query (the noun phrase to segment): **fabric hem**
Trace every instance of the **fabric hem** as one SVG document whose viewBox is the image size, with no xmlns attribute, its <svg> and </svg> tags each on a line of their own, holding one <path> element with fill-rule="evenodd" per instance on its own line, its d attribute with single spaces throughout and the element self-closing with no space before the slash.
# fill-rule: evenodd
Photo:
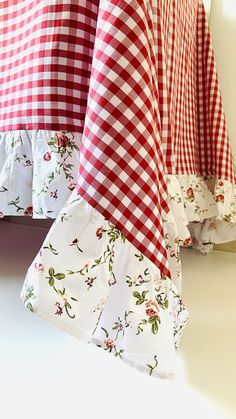
<svg viewBox="0 0 236 419">
<path fill-rule="evenodd" d="M 38 315 L 46 321 L 49 322 L 61 330 L 70 335 L 73 336 L 82 342 L 89 344 L 93 344 L 96 347 L 102 349 L 102 344 L 103 344 L 102 340 L 93 337 L 85 334 L 79 330 L 77 333 L 69 327 L 64 323 L 62 323 L 55 318 L 49 318 L 43 311 L 35 310 L 33 313 Z M 127 358 L 122 355 L 121 361 L 147 375 L 157 378 L 174 380 L 176 377 L 176 373 L 164 373 L 158 372 L 153 371 L 152 374 L 149 374 L 147 369 L 144 367 Z M 114 354 L 111 355 L 115 356 Z"/>
<path fill-rule="evenodd" d="M 182 245 L 187 246 L 193 246 L 206 253 L 212 249 L 214 243 L 222 243 L 236 239 L 236 185 L 226 180 L 218 179 L 213 176 L 199 176 L 190 174 L 176 175 L 168 175 L 166 177 L 166 181 L 168 188 L 168 197 L 170 213 L 165 216 L 166 221 L 170 221 L 170 216 L 174 219 L 179 237 Z M 204 251 L 204 246 L 208 246 L 208 250 Z"/>
</svg>

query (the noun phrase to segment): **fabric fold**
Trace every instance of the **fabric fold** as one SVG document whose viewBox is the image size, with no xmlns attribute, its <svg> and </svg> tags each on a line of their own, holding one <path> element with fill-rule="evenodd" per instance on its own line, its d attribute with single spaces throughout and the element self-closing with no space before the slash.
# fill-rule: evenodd
<svg viewBox="0 0 236 419">
<path fill-rule="evenodd" d="M 147 374 L 163 378 L 173 378 L 176 371 L 176 352 L 180 337 L 189 316 L 176 287 L 170 279 L 163 280 L 161 272 L 151 261 L 138 251 L 112 223 L 106 219 L 73 191 L 66 205 L 59 214 L 34 261 L 29 268 L 21 295 L 22 301 L 27 308 L 69 333 L 86 342 L 94 344 Z M 167 228 L 166 241 L 167 247 L 173 247 L 170 233 Z"/>
<path fill-rule="evenodd" d="M 164 177 L 163 153 L 160 128 L 159 93 L 154 76 L 157 72 L 157 55 L 159 38 L 157 38 L 154 23 L 160 10 L 158 2 L 136 1 L 126 1 L 119 4 L 115 1 L 101 0 L 99 8 L 87 108 L 83 133 L 78 185 L 78 192 L 90 204 L 119 228 L 133 245 L 159 267 L 164 275 L 170 276 L 165 246 L 161 212 L 169 210 L 166 202 L 167 192 Z"/>
<path fill-rule="evenodd" d="M 62 131 L 39 130 L 35 131 L 23 130 L 18 131 L 0 132 L 0 217 L 9 216 L 31 216 L 34 218 L 56 218 L 60 210 L 65 204 L 73 189 L 76 187 L 78 178 L 79 154 L 81 146 L 81 134 Z"/>
<path fill-rule="evenodd" d="M 175 369 L 176 349 L 188 315 L 180 295 L 182 280 L 180 246 L 212 246 L 212 241 L 232 236 L 236 230 L 235 197 L 236 178 L 207 18 L 202 0 L 95 0 L 89 1 L 61 0 L 21 0 L 3 3 L 0 18 L 5 26 L 0 28 L 0 85 L 2 92 L 2 105 L 0 110 L 2 159 L 0 193 L 5 206 L 11 207 L 19 214 L 56 218 L 37 256 L 29 268 L 22 291 L 22 300 L 27 308 L 81 339 L 93 343 L 148 374 L 160 377 L 172 377 Z M 28 188 L 24 205 L 16 193 L 21 176 L 25 185 L 32 183 L 33 196 L 32 207 Z M 12 145 L 9 140 L 13 134 Z"/>
<path fill-rule="evenodd" d="M 166 175 L 166 181 L 168 186 L 169 204 L 176 223 L 179 238 L 181 239 L 183 245 L 193 245 L 204 253 L 212 250 L 214 244 L 224 243 L 236 239 L 236 202 L 235 185 L 228 181 L 218 180 L 211 176 L 181 175 L 176 176 L 172 175 Z"/>
</svg>

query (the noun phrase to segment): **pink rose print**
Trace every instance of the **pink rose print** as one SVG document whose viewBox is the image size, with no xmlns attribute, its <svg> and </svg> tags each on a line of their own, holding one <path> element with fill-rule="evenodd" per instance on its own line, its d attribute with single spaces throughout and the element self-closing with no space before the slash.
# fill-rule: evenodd
<svg viewBox="0 0 236 419">
<path fill-rule="evenodd" d="M 33 207 L 31 206 L 27 208 L 26 208 L 24 212 L 24 215 L 27 216 L 32 216 L 33 212 Z"/>
<path fill-rule="evenodd" d="M 66 148 L 66 147 L 68 143 L 68 141 L 69 141 L 67 136 L 61 132 L 57 132 L 55 135 L 55 139 L 56 138 L 58 142 L 58 146 L 62 148 Z"/>
<path fill-rule="evenodd" d="M 170 253 L 170 257 L 175 257 L 176 255 L 175 251 L 172 250 Z"/>
<path fill-rule="evenodd" d="M 159 309 L 157 304 L 155 300 L 150 300 L 145 304 L 146 308 L 146 313 L 148 317 L 158 317 Z"/>
<path fill-rule="evenodd" d="M 109 286 L 115 285 L 117 281 L 116 280 L 115 276 L 112 272 L 112 275 L 109 280 L 108 282 Z"/>
<path fill-rule="evenodd" d="M 208 229 L 211 231 L 215 230 L 216 228 L 216 226 L 215 222 L 211 222 L 209 225 Z"/>
<path fill-rule="evenodd" d="M 162 280 L 166 280 L 167 278 L 166 274 L 164 274 L 161 270 L 160 275 L 160 276 Z"/>
<path fill-rule="evenodd" d="M 72 191 L 74 190 L 77 184 L 75 183 L 71 183 L 68 185 L 68 189 Z"/>
<path fill-rule="evenodd" d="M 137 275 L 139 276 L 135 279 L 134 283 L 138 285 L 140 285 L 144 283 L 145 281 L 142 275 Z"/>
<path fill-rule="evenodd" d="M 57 195 L 58 190 L 56 188 L 56 190 L 51 192 L 50 196 L 55 199 L 59 198 L 58 197 L 58 193 Z"/>
<path fill-rule="evenodd" d="M 43 272 L 44 270 L 44 266 L 40 263 L 35 263 L 34 267 L 37 272 Z"/>
<path fill-rule="evenodd" d="M 188 246 L 192 244 L 192 240 L 189 236 L 189 238 L 185 239 L 183 243 L 185 246 Z"/>
<path fill-rule="evenodd" d="M 217 195 L 215 198 L 216 202 L 222 202 L 223 204 L 224 200 L 224 195 L 220 194 L 221 195 Z"/>
<path fill-rule="evenodd" d="M 187 189 L 186 193 L 188 198 L 193 198 L 194 196 L 193 190 L 191 187 Z"/>
<path fill-rule="evenodd" d="M 98 277 L 88 277 L 85 281 L 86 285 L 87 283 L 88 289 L 92 287 L 94 282 L 97 278 Z"/>
<path fill-rule="evenodd" d="M 96 235 L 98 238 L 99 239 L 103 238 L 102 237 L 102 226 L 100 229 L 99 227 L 96 231 Z"/>
<path fill-rule="evenodd" d="M 70 246 L 76 246 L 76 247 L 80 252 L 84 252 L 83 251 L 79 246 L 79 241 L 76 237 L 71 243 Z"/>
<path fill-rule="evenodd" d="M 54 313 L 57 315 L 61 316 L 63 313 L 63 308 L 61 307 L 59 302 L 56 302 L 55 304 L 57 308 L 56 312 Z"/>
<path fill-rule="evenodd" d="M 28 166 L 32 166 L 32 162 L 30 160 L 26 160 L 25 163 L 26 168 Z"/>
<path fill-rule="evenodd" d="M 43 159 L 46 161 L 50 161 L 51 159 L 51 153 L 48 152 L 44 154 Z"/>
<path fill-rule="evenodd" d="M 106 348 L 107 349 L 111 349 L 115 347 L 115 344 L 113 340 L 108 338 L 104 340 L 104 344 Z"/>
<path fill-rule="evenodd" d="M 220 187 L 224 186 L 224 182 L 223 181 L 219 181 L 219 186 L 222 186 Z"/>
</svg>

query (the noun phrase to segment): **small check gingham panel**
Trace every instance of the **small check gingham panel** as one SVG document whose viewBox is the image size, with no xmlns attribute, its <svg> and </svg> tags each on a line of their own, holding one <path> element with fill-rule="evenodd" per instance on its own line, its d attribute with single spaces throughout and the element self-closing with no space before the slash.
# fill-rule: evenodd
<svg viewBox="0 0 236 419">
<path fill-rule="evenodd" d="M 167 141 L 166 150 L 172 154 L 172 158 L 165 157 L 167 172 L 175 174 L 181 174 L 214 175 L 218 178 L 223 179 L 236 183 L 236 173 L 229 141 L 219 82 L 206 12 L 202 0 L 160 0 L 162 19 L 162 37 L 165 53 L 165 69 L 167 76 L 167 84 L 169 104 L 170 126 L 171 133 L 166 135 Z"/>
</svg>

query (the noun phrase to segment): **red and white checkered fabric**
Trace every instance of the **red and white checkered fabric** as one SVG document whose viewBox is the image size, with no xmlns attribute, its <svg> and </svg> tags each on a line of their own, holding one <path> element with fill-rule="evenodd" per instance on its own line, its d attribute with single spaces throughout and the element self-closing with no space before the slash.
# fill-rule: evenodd
<svg viewBox="0 0 236 419">
<path fill-rule="evenodd" d="M 0 10 L 0 87 L 1 91 L 0 130 L 33 129 L 71 130 L 83 133 L 83 140 L 78 191 L 87 201 L 115 224 L 137 248 L 153 261 L 165 274 L 169 275 L 161 216 L 168 208 L 166 202 L 167 194 L 163 173 L 213 175 L 234 182 L 235 177 L 218 80 L 206 16 L 202 0 L 99 0 L 90 1 L 56 0 L 30 0 L 18 1 L 3 1 Z"/>
<path fill-rule="evenodd" d="M 166 148 L 171 155 L 172 159 L 165 158 L 168 173 L 179 174 L 214 175 L 218 178 L 223 179 L 236 183 L 236 175 L 231 152 L 221 94 L 206 12 L 202 0 L 160 0 L 162 20 L 162 37 L 164 44 L 165 55 L 164 70 L 167 75 L 167 87 L 168 91 L 170 122 L 169 126 L 170 134 L 164 136 L 169 139 Z"/>
<path fill-rule="evenodd" d="M 1 97 L 0 118 L 0 131 L 24 129 L 63 129 L 78 132 L 82 132 L 87 99 L 95 34 L 99 0 L 47 0 L 9 0 L 0 2 L 0 93 Z"/>
<path fill-rule="evenodd" d="M 78 191 L 87 201 L 115 224 L 137 248 L 154 262 L 164 272 L 168 274 L 165 245 L 161 220 L 161 209 L 166 207 L 166 188 L 163 178 L 164 171 L 162 146 L 160 132 L 160 118 L 158 106 L 159 96 L 156 70 L 158 45 L 155 44 L 158 39 L 153 23 L 157 7 L 153 8 L 150 1 L 140 1 L 136 3 L 129 1 L 122 2 L 101 0 L 99 10 L 88 101 L 83 137 L 82 155 Z"/>
</svg>

